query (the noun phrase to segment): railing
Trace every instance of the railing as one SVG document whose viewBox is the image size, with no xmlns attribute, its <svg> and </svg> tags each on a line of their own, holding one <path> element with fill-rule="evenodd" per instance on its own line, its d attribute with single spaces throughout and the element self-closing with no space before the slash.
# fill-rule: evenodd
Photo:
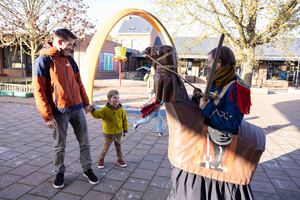
<svg viewBox="0 0 300 200">
<path fill-rule="evenodd" d="M 33 87 L 31 85 L 27 85 L 13 84 L 4 83 L 0 83 L 0 90 L 10 91 L 19 92 L 29 92 L 33 93 Z"/>
</svg>

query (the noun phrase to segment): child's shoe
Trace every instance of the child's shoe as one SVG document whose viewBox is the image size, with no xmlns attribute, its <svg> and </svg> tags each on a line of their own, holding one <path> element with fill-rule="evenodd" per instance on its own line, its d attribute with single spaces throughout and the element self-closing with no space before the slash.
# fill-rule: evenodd
<svg viewBox="0 0 300 200">
<path fill-rule="evenodd" d="M 138 125 L 136 122 L 133 122 L 133 127 L 135 130 L 136 131 L 137 131 Z"/>
<path fill-rule="evenodd" d="M 160 137 L 164 135 L 162 134 L 164 133 L 158 132 L 157 131 L 156 136 Z"/>
<path fill-rule="evenodd" d="M 98 168 L 101 169 L 105 168 L 104 167 L 104 160 L 102 159 L 100 160 L 99 160 L 98 164 Z"/>
<path fill-rule="evenodd" d="M 118 161 L 117 159 L 117 165 L 118 165 L 122 168 L 128 167 L 127 166 L 127 165 L 124 161 L 123 159 L 119 159 Z"/>
</svg>

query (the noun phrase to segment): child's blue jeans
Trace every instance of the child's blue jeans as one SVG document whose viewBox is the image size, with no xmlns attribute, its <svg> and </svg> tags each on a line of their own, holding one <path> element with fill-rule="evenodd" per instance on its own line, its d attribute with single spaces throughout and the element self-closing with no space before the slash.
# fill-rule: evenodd
<svg viewBox="0 0 300 200">
<path fill-rule="evenodd" d="M 138 126 L 142 124 L 143 124 L 150 122 L 155 116 L 156 118 L 156 132 L 158 133 L 162 133 L 163 135 L 164 131 L 162 123 L 162 117 L 160 111 L 161 110 L 157 110 L 152 112 L 144 118 L 136 121 L 136 123 Z"/>
</svg>

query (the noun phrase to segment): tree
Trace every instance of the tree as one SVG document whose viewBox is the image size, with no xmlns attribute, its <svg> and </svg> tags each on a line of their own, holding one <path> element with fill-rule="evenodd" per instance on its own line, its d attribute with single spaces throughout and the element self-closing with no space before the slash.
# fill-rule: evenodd
<svg viewBox="0 0 300 200">
<path fill-rule="evenodd" d="M 246 83 L 251 84 L 253 66 L 256 66 L 255 51 L 256 46 L 276 41 L 280 38 L 283 38 L 300 26 L 300 0 L 205 0 L 201 1 L 197 0 L 154 0 L 155 5 L 161 8 L 158 15 L 165 18 L 167 22 L 171 20 L 165 16 L 171 16 L 177 24 L 177 27 L 184 27 L 194 25 L 203 26 L 202 32 L 215 33 L 224 33 L 228 42 L 242 55 L 240 57 L 242 65 L 242 75 Z"/>
<path fill-rule="evenodd" d="M 15 45 L 22 44 L 21 47 L 26 46 L 22 49 L 29 55 L 31 55 L 32 67 L 36 56 L 41 47 L 50 39 L 50 35 L 52 30 L 58 27 L 64 27 L 68 28 L 74 32 L 82 39 L 87 31 L 93 30 L 94 26 L 87 18 L 86 13 L 87 6 L 84 5 L 83 0 L 0 0 L 0 15 L 1 19 L 0 26 L 0 38 L 2 45 Z"/>
</svg>

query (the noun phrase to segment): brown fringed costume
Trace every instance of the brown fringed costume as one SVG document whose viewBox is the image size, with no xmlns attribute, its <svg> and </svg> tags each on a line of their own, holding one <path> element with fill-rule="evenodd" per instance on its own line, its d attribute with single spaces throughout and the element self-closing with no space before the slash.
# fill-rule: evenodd
<svg viewBox="0 0 300 200">
<path fill-rule="evenodd" d="M 188 200 L 205 199 L 209 200 L 228 199 L 253 199 L 250 183 L 262 153 L 265 147 L 265 136 L 263 132 L 260 128 L 245 121 L 242 121 L 238 135 L 233 135 L 229 144 L 223 146 L 224 151 L 222 157 L 214 152 L 214 143 L 208 135 L 218 131 L 205 125 L 202 113 L 197 104 L 189 100 L 187 92 L 181 79 L 175 74 L 163 69 L 167 68 L 177 72 L 177 65 L 175 57 L 173 53 L 173 48 L 169 46 L 162 46 L 160 47 L 148 47 L 145 52 L 160 63 L 163 67 L 156 65 L 156 73 L 154 77 L 154 83 L 157 100 L 165 102 L 169 132 L 168 156 L 171 163 L 174 167 L 172 174 L 172 180 L 173 184 L 171 192 L 168 197 L 169 200 Z M 212 163 L 217 163 L 218 167 Z"/>
</svg>

